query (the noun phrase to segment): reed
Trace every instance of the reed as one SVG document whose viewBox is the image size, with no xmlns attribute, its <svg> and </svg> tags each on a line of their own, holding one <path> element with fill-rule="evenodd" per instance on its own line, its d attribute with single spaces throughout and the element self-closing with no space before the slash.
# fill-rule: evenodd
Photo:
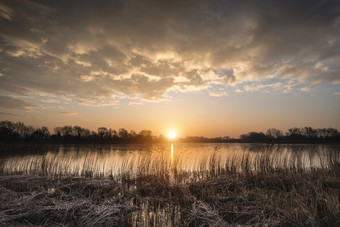
<svg viewBox="0 0 340 227">
<path fill-rule="evenodd" d="M 334 150 L 329 151 L 297 152 L 288 152 L 285 150 L 277 150 L 270 147 L 259 147 L 264 150 L 260 152 L 246 150 L 226 151 L 190 152 L 179 153 L 170 158 L 168 151 L 150 152 L 126 152 L 122 154 L 110 150 L 100 151 L 93 149 L 89 149 L 84 151 L 75 150 L 67 151 L 61 150 L 45 152 L 44 154 L 36 154 L 20 155 L 1 158 L 0 169 L 0 175 L 27 174 L 52 177 L 75 177 L 79 176 L 93 178 L 113 178 L 118 179 L 127 177 L 134 178 L 145 175 L 163 175 L 169 174 L 171 179 L 177 183 L 200 180 L 214 175 L 218 176 L 227 172 L 236 172 L 273 171 L 279 169 L 291 169 L 305 171 L 309 171 L 314 168 L 327 168 L 339 164 L 340 156 L 339 147 L 334 147 Z"/>
<path fill-rule="evenodd" d="M 231 226 L 239 225 L 296 226 L 340 226 L 340 171 L 339 152 L 327 156 L 329 165 L 318 168 L 306 169 L 299 161 L 299 156 L 289 168 L 283 168 L 269 151 L 258 156 L 247 154 L 242 155 L 242 159 L 230 158 L 226 161 L 222 161 L 216 152 L 199 163 L 200 168 L 193 170 L 180 169 L 181 159 L 171 161 L 164 155 L 128 159 L 118 168 L 122 171 L 115 175 L 103 165 L 98 167 L 102 173 L 106 171 L 112 175 L 100 175 L 94 165 L 99 163 L 95 156 L 83 158 L 83 165 L 91 168 L 74 167 L 74 172 L 53 165 L 53 157 L 44 158 L 40 161 L 35 160 L 19 175 L 0 176 L 0 226 L 21 225 L 88 226 Z M 31 172 L 41 165 L 41 172 Z M 56 174 L 45 174 L 53 169 Z"/>
</svg>

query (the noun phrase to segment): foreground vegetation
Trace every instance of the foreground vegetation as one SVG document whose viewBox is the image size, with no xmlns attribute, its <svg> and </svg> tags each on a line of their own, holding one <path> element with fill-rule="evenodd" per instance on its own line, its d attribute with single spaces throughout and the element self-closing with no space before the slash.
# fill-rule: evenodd
<svg viewBox="0 0 340 227">
<path fill-rule="evenodd" d="M 258 153 L 255 158 L 247 149 L 242 154 L 238 149 L 235 155 L 222 156 L 217 145 L 213 151 L 204 150 L 204 158 L 194 172 L 180 169 L 179 151 L 172 154 L 167 150 L 145 156 L 136 157 L 137 162 L 131 162 L 138 153 L 132 153 L 121 162 L 115 162 L 113 153 L 105 157 L 105 162 L 101 162 L 100 155 L 106 155 L 105 150 L 97 148 L 92 151 L 76 151 L 73 156 L 69 153 L 65 152 L 58 156 L 58 148 L 55 153 L 47 151 L 53 150 L 44 145 L 36 144 L 29 146 L 21 144 L 8 144 L 0 147 L 3 155 L 0 159 L 0 226 L 340 226 L 340 150 L 338 145 L 326 145 L 330 152 L 319 153 L 315 151 L 314 155 L 320 155 L 323 161 L 319 167 L 304 168 L 300 152 L 296 150 L 296 157 L 288 152 L 284 152 L 281 157 L 278 150 L 272 148 L 273 144 L 257 144 L 254 148 Z M 108 174 L 97 174 L 104 172 L 105 164 L 118 165 L 120 171 L 112 171 Z M 22 168 L 16 170 L 24 153 L 28 153 Z M 80 158 L 77 165 L 73 162 L 76 157 Z M 282 161 L 290 165 L 277 165 Z M 61 157 L 65 158 L 60 162 L 56 161 Z M 64 161 L 71 164 L 63 166 Z M 276 160 L 279 156 L 283 160 Z M 222 161 L 223 156 L 226 160 Z"/>
<path fill-rule="evenodd" d="M 307 171 L 298 168 L 282 169 L 263 168 L 253 172 L 248 170 L 237 172 L 230 168 L 216 170 L 203 173 L 204 178 L 199 177 L 200 173 L 193 174 L 179 173 L 174 169 L 170 171 L 161 171 L 157 174 L 150 175 L 142 172 L 136 177 L 125 175 L 111 179 L 100 179 L 73 177 L 50 177 L 21 175 L 0 177 L 0 226 L 30 225 L 67 226 L 214 226 L 250 225 L 289 226 L 340 226 L 340 162 L 333 162 L 328 169 L 314 169 Z M 187 181 L 189 176 L 191 180 Z"/>
</svg>

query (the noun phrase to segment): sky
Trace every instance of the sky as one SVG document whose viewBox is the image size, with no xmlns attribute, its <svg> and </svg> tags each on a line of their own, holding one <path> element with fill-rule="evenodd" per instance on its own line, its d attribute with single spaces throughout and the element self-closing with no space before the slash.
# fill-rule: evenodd
<svg viewBox="0 0 340 227">
<path fill-rule="evenodd" d="M 132 0 L 110 1 L 59 1 L 0 0 L 0 120 L 20 121 L 35 126 L 46 126 L 52 129 L 57 126 L 77 125 L 94 130 L 101 126 L 115 129 L 124 128 L 138 132 L 143 129 L 152 130 L 155 135 L 167 135 L 168 130 L 175 130 L 178 136 L 204 136 L 209 137 L 226 136 L 237 137 L 241 134 L 252 131 L 265 131 L 269 128 L 276 128 L 285 131 L 289 128 L 309 126 L 316 128 L 334 127 L 340 130 L 340 1 L 315 0 L 295 1 L 256 0 L 250 1 L 235 0 L 187 1 Z"/>
</svg>

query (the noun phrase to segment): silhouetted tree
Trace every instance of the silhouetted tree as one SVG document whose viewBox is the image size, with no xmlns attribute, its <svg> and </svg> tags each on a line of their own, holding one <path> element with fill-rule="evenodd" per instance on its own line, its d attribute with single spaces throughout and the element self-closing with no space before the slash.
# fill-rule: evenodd
<svg viewBox="0 0 340 227">
<path fill-rule="evenodd" d="M 110 129 L 111 137 L 116 138 L 114 137 L 118 137 L 118 134 L 116 130 L 112 129 Z"/>
<path fill-rule="evenodd" d="M 47 127 L 44 127 L 40 128 L 35 129 L 34 133 L 33 131 L 33 139 L 36 140 L 46 140 L 50 137 L 50 133 Z"/>
<path fill-rule="evenodd" d="M 98 135 L 101 139 L 102 138 L 107 135 L 109 134 L 107 128 L 105 127 L 99 127 L 97 130 Z"/>
<path fill-rule="evenodd" d="M 151 137 L 152 135 L 152 131 L 148 130 L 141 130 L 139 134 L 140 135 L 143 137 Z"/>
<path fill-rule="evenodd" d="M 283 137 L 283 135 L 282 131 L 275 128 L 271 128 L 266 131 L 266 136 L 270 139 L 278 139 L 282 137 Z"/>
<path fill-rule="evenodd" d="M 148 130 L 141 130 L 139 134 L 139 139 L 140 137 L 141 141 L 146 142 L 152 142 L 152 131 Z"/>
<path fill-rule="evenodd" d="M 61 132 L 62 133 L 61 127 L 56 127 L 55 126 L 54 131 L 55 134 L 58 138 L 62 136 Z"/>
<path fill-rule="evenodd" d="M 0 124 L 0 135 L 2 139 L 7 140 L 13 139 L 14 129 L 15 128 L 13 123 L 9 121 L 1 121 Z"/>
<path fill-rule="evenodd" d="M 120 128 L 118 132 L 118 136 L 122 139 L 128 139 L 128 131 L 126 129 L 122 128 Z"/>
<path fill-rule="evenodd" d="M 152 131 L 148 130 L 141 130 L 138 134 L 132 130 L 129 133 L 125 128 L 120 128 L 118 131 L 104 127 L 98 127 L 97 132 L 78 126 L 73 126 L 54 127 L 54 134 L 51 135 L 47 127 L 36 128 L 29 125 L 27 126 L 21 122 L 14 123 L 9 121 L 0 121 L 0 141 L 40 141 L 63 142 L 103 142 L 107 143 L 130 142 L 138 143 L 143 142 L 164 142 L 168 140 L 163 136 L 156 137 L 152 135 Z M 227 137 L 210 138 L 194 136 L 187 137 L 177 141 L 190 142 L 272 142 L 340 142 L 340 134 L 338 130 L 333 128 L 328 128 L 314 129 L 311 127 L 298 128 L 297 127 L 288 129 L 284 136 L 281 130 L 273 128 L 268 129 L 265 134 L 262 132 L 251 132 L 241 135 L 239 139 L 234 139 Z"/>
<path fill-rule="evenodd" d="M 160 135 L 159 135 L 157 139 L 156 140 L 156 141 L 161 143 L 166 141 L 166 139 L 162 134 Z"/>
<path fill-rule="evenodd" d="M 297 136 L 301 136 L 302 134 L 300 129 L 295 127 L 296 128 L 292 128 L 288 129 L 288 134 L 286 135 L 290 136 L 294 136 L 292 137 Z"/>
<path fill-rule="evenodd" d="M 244 134 L 240 136 L 241 140 L 249 142 L 262 142 L 266 141 L 266 137 L 264 133 L 262 132 L 250 132 L 246 134 Z"/>
<path fill-rule="evenodd" d="M 327 136 L 330 137 L 335 137 L 339 136 L 339 133 L 337 129 L 332 128 L 328 128 L 327 131 Z"/>
<path fill-rule="evenodd" d="M 23 122 L 18 122 L 13 124 L 13 131 L 20 137 L 18 138 L 27 139 L 29 137 L 32 132 L 29 131 L 31 130 L 27 128 Z M 32 127 L 31 128 L 32 130 Z"/>
<path fill-rule="evenodd" d="M 317 136 L 317 131 L 315 130 L 311 127 L 306 127 L 302 129 L 301 130 L 303 135 L 308 138 L 311 139 L 315 139 Z"/>
<path fill-rule="evenodd" d="M 136 140 L 137 136 L 137 134 L 134 130 L 130 130 L 130 133 L 128 135 L 129 139 L 132 140 Z"/>
</svg>

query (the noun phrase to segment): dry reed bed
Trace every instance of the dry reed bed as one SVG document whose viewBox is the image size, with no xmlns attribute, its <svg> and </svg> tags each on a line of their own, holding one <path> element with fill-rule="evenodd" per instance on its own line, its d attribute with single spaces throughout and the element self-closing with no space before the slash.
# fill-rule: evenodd
<svg viewBox="0 0 340 227">
<path fill-rule="evenodd" d="M 313 169 L 307 172 L 302 169 L 267 169 L 254 172 L 248 171 L 239 172 L 230 170 L 211 171 L 205 174 L 203 179 L 198 177 L 189 182 L 182 180 L 188 177 L 184 173 L 162 172 L 152 175 L 141 172 L 138 177 L 124 176 L 118 181 L 114 179 L 99 179 L 68 177 L 53 178 L 33 176 L 0 176 L 0 225 L 5 226 L 29 225 L 68 226 L 216 226 L 239 225 L 243 226 L 256 225 L 283 226 L 340 226 L 340 163 L 334 163 L 327 169 Z"/>
<path fill-rule="evenodd" d="M 139 152 L 135 151 L 122 153 L 116 150 L 106 150 L 102 152 L 97 150 L 85 149 L 65 151 L 56 149 L 40 154 L 12 155 L 4 158 L 0 158 L 0 175 L 4 175 L 25 174 L 34 175 L 38 174 L 50 177 L 61 176 L 75 177 L 79 176 L 92 177 L 115 177 L 120 178 L 120 175 L 129 175 L 134 178 L 141 173 L 144 175 L 149 174 L 156 175 L 160 172 L 167 172 L 174 168 L 179 172 L 190 172 L 195 173 L 212 172 L 221 170 L 254 171 L 272 169 L 284 169 L 295 168 L 308 170 L 312 168 L 328 168 L 333 161 L 340 162 L 340 147 L 328 148 L 324 150 L 310 150 L 302 147 L 301 150 L 293 151 L 283 147 L 272 145 L 262 145 L 257 148 L 253 145 L 247 148 L 237 147 L 229 145 L 223 148 L 214 147 L 210 145 L 200 149 L 196 148 L 189 151 L 182 152 L 180 147 L 173 154 L 163 147 L 165 150 L 157 151 Z"/>
</svg>

